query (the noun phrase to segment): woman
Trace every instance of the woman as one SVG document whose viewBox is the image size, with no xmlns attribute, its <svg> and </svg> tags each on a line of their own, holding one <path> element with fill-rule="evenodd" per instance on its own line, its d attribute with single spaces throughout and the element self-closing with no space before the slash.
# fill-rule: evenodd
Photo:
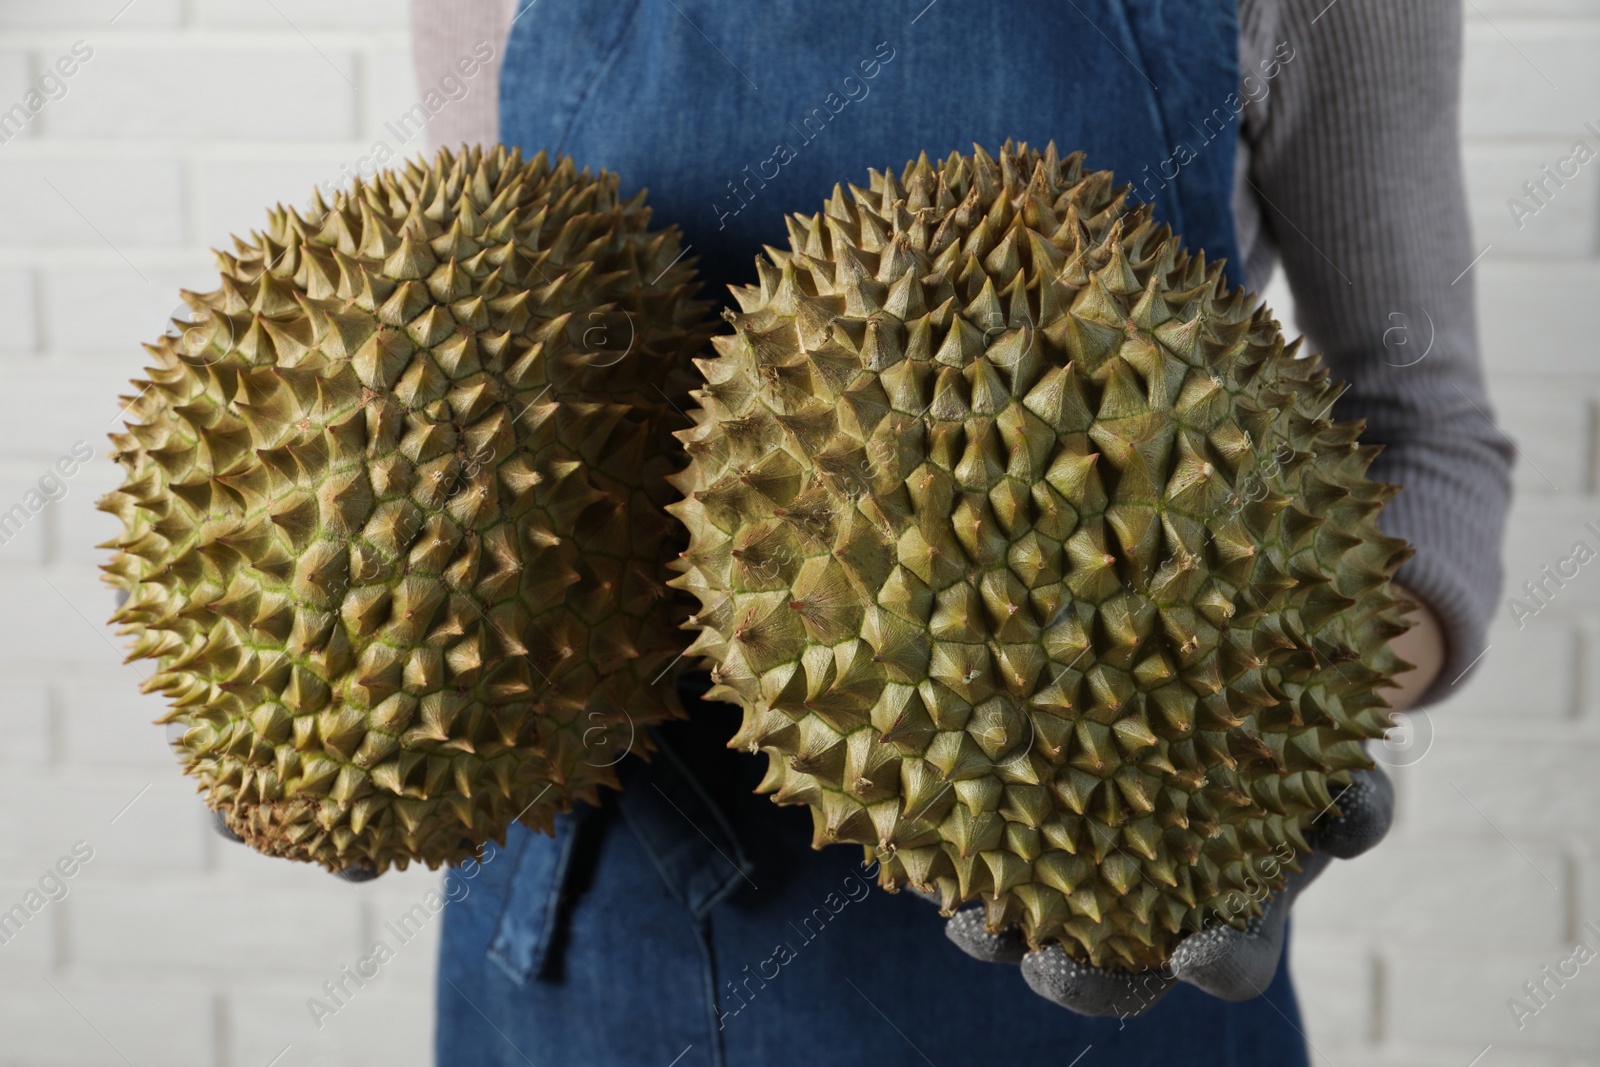
<svg viewBox="0 0 1600 1067">
<path fill-rule="evenodd" d="M 1384 528 L 1417 548 L 1398 579 L 1423 607 L 1398 652 L 1417 665 L 1393 700 L 1402 708 L 1443 698 L 1477 659 L 1500 580 L 1497 550 L 1508 497 L 1509 444 L 1489 421 L 1477 358 L 1467 230 L 1456 131 L 1461 15 L 1455 4 L 1391 5 L 1379 0 L 1075 0 L 1063 6 L 942 0 L 862 5 L 836 0 L 494 0 L 464 11 L 447 0 L 414 0 L 414 35 L 420 84 L 438 85 L 463 56 L 494 57 L 429 126 L 435 144 L 493 141 L 572 154 L 580 165 L 619 171 L 627 189 L 648 187 L 658 222 L 680 225 L 711 291 L 752 280 L 755 251 L 784 241 L 783 213 L 815 210 L 837 180 L 865 181 L 866 171 L 1014 138 L 1086 151 L 1088 166 L 1113 170 L 1193 247 L 1228 261 L 1231 280 L 1259 291 L 1281 261 L 1312 345 L 1351 386 L 1334 414 L 1369 420 L 1365 439 L 1387 444 L 1371 475 L 1407 487 L 1382 515 Z M 931 907 L 874 889 L 853 848 L 811 852 L 809 816 L 751 794 L 764 761 L 725 750 L 738 712 L 692 700 L 704 676 L 684 682 L 692 719 L 663 729 L 654 762 L 625 761 L 624 793 L 562 820 L 555 840 L 513 831 L 504 861 L 482 871 L 493 883 L 448 911 L 439 972 L 439 1063 L 745 1065 L 1015 1062 L 1229 1065 L 1306 1063 L 1295 1000 L 1274 940 L 1263 995 L 1230 1004 L 1182 984 L 1149 1010 L 1089 1019 L 1029 993 L 1015 969 L 967 958 L 949 944 Z M 1084 1001 L 1045 988 L 1051 999 L 1085 1011 Z M 986 946 L 952 934 L 972 954 Z"/>
</svg>

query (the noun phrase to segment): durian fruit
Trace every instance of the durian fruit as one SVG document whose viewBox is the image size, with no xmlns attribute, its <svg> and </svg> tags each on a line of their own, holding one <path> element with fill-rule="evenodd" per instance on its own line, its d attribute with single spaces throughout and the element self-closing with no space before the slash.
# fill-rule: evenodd
<svg viewBox="0 0 1600 1067">
<path fill-rule="evenodd" d="M 257 850 L 342 870 L 456 862 L 514 822 L 548 829 L 555 813 L 616 783 L 618 753 L 646 750 L 645 726 L 683 714 L 670 680 L 660 678 L 685 645 L 664 586 L 675 528 L 663 512 L 676 398 L 688 399 L 689 357 L 710 334 L 674 229 L 651 231 L 643 195 L 619 199 L 617 177 L 494 147 L 410 162 L 299 210 L 278 206 L 265 231 L 216 256 L 222 277 L 215 292 L 183 294 L 194 320 L 146 348 L 155 362 L 126 403 L 127 431 L 111 436 L 125 479 L 100 505 L 123 521 L 107 580 L 129 596 L 113 618 L 135 639 L 129 658 L 155 661 L 144 690 L 166 694 L 184 768 L 229 827 Z"/>
<path fill-rule="evenodd" d="M 1184 934 L 1216 921 L 1246 922 L 1260 908 L 1234 889 L 1283 884 L 1290 850 L 1307 851 L 1306 831 L 1389 723 L 1380 691 L 1403 664 L 1385 645 L 1407 625 L 1388 580 L 1410 547 L 1377 531 L 1373 516 L 1397 489 L 1363 476 L 1378 449 L 1357 444 L 1359 425 L 1327 419 L 1337 391 L 1315 359 L 1298 358 L 1269 313 L 1116 188 L 1110 172 L 1085 172 L 1081 157 L 1008 144 L 997 161 L 983 152 L 871 175 L 870 188 L 835 189 L 821 214 L 789 218 L 790 250 L 768 249 L 704 372 L 674 512 L 692 533 L 673 585 L 698 595 L 691 652 L 714 665 L 712 697 L 743 705 L 743 725 L 730 745 L 770 755 L 764 790 L 779 803 L 810 805 L 817 844 L 856 842 L 881 863 L 881 883 L 936 890 L 946 911 L 981 898 L 992 932 L 1016 924 L 1034 947 L 1057 941 L 1077 960 L 1123 970 L 1159 965 Z"/>
</svg>

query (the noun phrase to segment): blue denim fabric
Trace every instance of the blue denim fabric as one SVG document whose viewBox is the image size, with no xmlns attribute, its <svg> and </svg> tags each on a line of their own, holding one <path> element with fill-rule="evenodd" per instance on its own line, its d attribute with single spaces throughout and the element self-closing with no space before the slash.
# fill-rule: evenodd
<svg viewBox="0 0 1600 1067">
<path fill-rule="evenodd" d="M 1030 993 L 1015 967 L 972 961 L 946 939 L 935 907 L 913 896 L 880 890 L 855 848 L 810 849 L 811 822 L 805 810 L 778 807 L 752 792 L 762 761 L 716 748 L 731 732 L 736 711 L 694 700 L 706 680 L 699 674 L 682 685 L 693 719 L 658 731 L 662 746 L 649 765 L 630 759 L 623 764 L 625 790 L 598 809 L 563 817 L 554 839 L 515 828 L 497 862 L 479 867 L 474 893 L 446 906 L 439 968 L 437 1062 L 445 1067 L 667 1065 L 678 1067 L 881 1067 L 885 1064 L 1049 1064 L 1058 1067 L 1307 1067 L 1296 1001 L 1284 966 L 1260 999 L 1229 1005 L 1182 985 L 1141 1018 L 1091 1020 L 1073 1015 Z"/>
<path fill-rule="evenodd" d="M 1081 0 L 1051 4 L 1009 0 L 877 0 L 538 0 L 522 0 L 502 62 L 501 137 L 506 144 L 571 154 L 580 165 L 618 171 L 627 190 L 647 187 L 658 220 L 680 225 L 716 295 L 724 283 L 754 280 L 753 259 L 763 244 L 783 244 L 785 213 L 817 211 L 836 183 L 867 184 L 867 168 L 897 168 L 924 150 L 934 159 L 981 144 L 992 153 L 1008 138 L 1086 151 L 1088 166 L 1111 169 L 1137 189 L 1191 246 L 1237 263 L 1230 198 L 1238 126 L 1227 101 L 1239 91 L 1235 0 Z"/>
<path fill-rule="evenodd" d="M 623 793 L 561 819 L 554 840 L 514 828 L 500 861 L 480 868 L 475 893 L 447 906 L 439 968 L 437 1054 L 440 1065 L 759 1067 L 982 1063 L 1188 1067 L 1303 1067 L 1307 1058 L 1285 968 L 1259 1000 L 1228 1005 L 1182 986 L 1139 1020 L 1083 1020 L 1031 994 L 1016 968 L 971 961 L 946 939 L 936 909 L 912 896 L 879 890 L 854 847 L 812 851 L 810 815 L 752 794 L 765 760 L 726 750 L 738 711 L 693 699 L 707 684 L 702 674 L 682 684 L 692 719 L 661 728 L 653 761 L 625 760 Z M 836 182 L 866 183 L 868 167 L 897 167 L 924 149 L 932 156 L 1015 138 L 1086 151 L 1088 166 L 1111 168 L 1194 246 L 1237 263 L 1230 205 L 1238 80 L 1234 0 L 1073 0 L 1065 5 L 951 0 L 863 3 L 818 0 L 524 0 L 504 56 L 500 122 L 505 143 L 572 154 L 581 165 L 618 170 L 627 188 L 648 187 L 658 221 L 679 224 L 712 289 L 752 280 L 755 251 L 785 239 L 784 212 L 817 210 Z"/>
</svg>

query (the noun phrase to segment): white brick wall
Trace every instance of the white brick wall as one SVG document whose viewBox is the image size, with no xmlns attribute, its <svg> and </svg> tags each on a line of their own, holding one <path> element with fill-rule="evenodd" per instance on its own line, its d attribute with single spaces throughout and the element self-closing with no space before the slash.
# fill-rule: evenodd
<svg viewBox="0 0 1600 1067">
<path fill-rule="evenodd" d="M 149 725 L 160 705 L 136 692 L 143 666 L 124 667 L 104 621 L 112 604 L 94 569 L 115 526 L 91 505 L 118 477 L 104 454 L 126 380 L 139 370 L 137 343 L 161 332 L 181 286 L 206 286 L 212 270 L 206 249 L 260 224 L 267 203 L 294 202 L 368 150 L 382 121 L 412 102 L 404 3 L 390 0 L 98 0 L 0 0 L 0 107 L 7 107 L 80 39 L 94 52 L 21 135 L 0 146 L 0 370 L 13 400 L 0 424 L 0 512 L 17 502 L 76 440 L 89 441 L 96 455 L 67 481 L 68 491 L 0 547 L 0 670 L 6 679 L 0 722 L 0 909 L 10 908 L 79 840 L 95 850 L 59 902 L 49 904 L 0 949 L 0 1066 L 53 1067 L 132 1063 L 198 1067 L 423 1064 L 431 1061 L 431 986 L 436 923 L 319 1031 L 305 1005 L 326 980 L 370 950 L 371 931 L 438 882 L 435 874 L 418 870 L 357 887 L 308 868 L 268 860 L 213 836 L 189 784 L 176 773 L 159 728 Z"/>
<path fill-rule="evenodd" d="M 1585 568 L 1522 628 L 1503 605 L 1482 668 L 1460 695 L 1429 712 L 1433 746 L 1421 760 L 1398 771 L 1399 820 L 1390 840 L 1366 858 L 1335 866 L 1297 906 L 1294 966 L 1317 1065 L 1421 1067 L 1591 1067 L 1600 1063 L 1600 966 L 1587 966 L 1519 1029 L 1506 1001 L 1515 996 L 1538 1008 L 1521 986 L 1574 951 L 1587 919 L 1600 924 L 1600 775 L 1600 691 L 1591 665 L 1600 631 L 1600 572 Z M 1581 139 L 1600 149 L 1585 121 L 1600 127 L 1600 0 L 1474 0 L 1469 4 L 1463 126 L 1475 250 L 1493 246 L 1475 270 L 1485 357 L 1496 412 L 1521 449 L 1506 565 L 1509 595 L 1567 554 L 1579 536 L 1600 547 L 1582 524 L 1600 518 L 1596 489 L 1595 414 L 1600 392 L 1600 159 L 1588 165 L 1519 231 L 1505 202 Z"/>
<path fill-rule="evenodd" d="M 9 907 L 79 840 L 95 849 L 60 902 L 47 905 L 0 952 L 0 1067 L 134 1062 L 229 1067 L 429 1062 L 434 927 L 405 949 L 350 1006 L 316 1030 L 304 1000 L 365 949 L 372 930 L 436 882 L 420 871 L 357 887 L 216 840 L 149 720 L 158 708 L 134 692 L 141 668 L 121 666 L 103 624 L 111 600 L 92 572 L 111 527 L 91 502 L 117 479 L 102 453 L 137 341 L 161 330 L 178 286 L 207 283 L 210 246 L 257 224 L 268 201 L 293 200 L 365 153 L 384 121 L 412 102 L 403 5 L 393 0 L 0 0 L 0 106 L 7 106 L 79 39 L 95 52 L 23 134 L 0 146 L 0 367 L 14 401 L 0 421 L 0 512 L 81 438 L 98 453 L 0 552 L 0 668 L 7 680 L 0 718 L 0 907 Z M 1505 1003 L 1544 967 L 1569 955 L 1584 919 L 1600 920 L 1600 691 L 1586 662 L 1600 639 L 1600 567 L 1585 571 L 1523 628 L 1504 610 L 1474 685 L 1430 715 L 1431 749 L 1399 774 L 1400 820 L 1391 842 L 1360 862 L 1337 866 L 1298 908 L 1295 966 L 1317 1064 L 1464 1067 L 1486 1048 L 1481 1067 L 1600 1066 L 1600 964 L 1586 968 L 1518 1031 Z M 1587 519 L 1598 519 L 1595 416 L 1600 384 L 1600 160 L 1590 166 L 1519 231 L 1504 204 L 1600 117 L 1600 0 L 1477 0 L 1470 6 L 1465 121 L 1475 247 L 1494 246 L 1475 272 L 1493 399 L 1526 456 L 1506 562 L 1513 588 L 1565 554 Z"/>
</svg>

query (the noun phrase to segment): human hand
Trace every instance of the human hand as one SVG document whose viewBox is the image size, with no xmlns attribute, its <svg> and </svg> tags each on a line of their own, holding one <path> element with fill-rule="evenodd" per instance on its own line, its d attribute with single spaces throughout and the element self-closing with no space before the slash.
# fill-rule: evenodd
<svg viewBox="0 0 1600 1067">
<path fill-rule="evenodd" d="M 1446 652 L 1443 627 L 1434 612 L 1418 597 L 1397 584 L 1392 587 L 1396 594 L 1414 604 L 1414 609 L 1406 614 L 1412 628 L 1391 640 L 1389 646 L 1394 653 L 1414 667 L 1395 676 L 1396 688 L 1388 691 L 1385 696 L 1394 711 L 1402 712 L 1412 707 L 1437 678 L 1443 667 Z"/>
<path fill-rule="evenodd" d="M 1166 966 L 1138 972 L 1112 971 L 1078 963 L 1058 943 L 1032 952 L 1014 927 L 994 934 L 984 928 L 984 909 L 978 906 L 956 914 L 946 925 L 947 936 L 969 955 L 981 960 L 1018 964 L 1032 991 L 1061 1006 L 1083 1015 L 1133 1017 L 1148 1010 L 1179 982 L 1186 982 L 1226 1001 L 1248 1000 L 1262 993 L 1274 978 L 1282 950 L 1286 919 L 1296 897 L 1335 859 L 1348 859 L 1367 851 L 1383 838 L 1392 820 L 1393 786 L 1380 767 L 1353 773 L 1351 784 L 1336 796 L 1337 814 L 1329 813 L 1314 823 L 1307 835 L 1314 852 L 1298 858 L 1301 870 L 1290 874 L 1283 889 L 1266 897 L 1262 912 L 1240 929 L 1225 924 L 1203 929 L 1181 940 Z"/>
</svg>

